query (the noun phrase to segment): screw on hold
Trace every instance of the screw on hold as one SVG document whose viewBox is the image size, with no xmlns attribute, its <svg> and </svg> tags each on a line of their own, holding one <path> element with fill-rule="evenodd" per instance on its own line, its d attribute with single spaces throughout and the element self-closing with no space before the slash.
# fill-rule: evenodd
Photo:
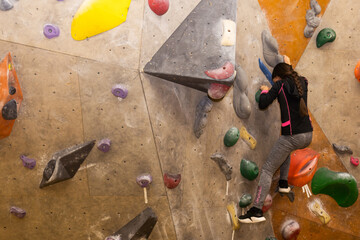
<svg viewBox="0 0 360 240">
<path fill-rule="evenodd" d="M 36 160 L 31 158 L 26 157 L 25 155 L 21 155 L 20 158 L 21 159 L 24 166 L 25 167 L 30 168 L 28 169 L 33 169 L 36 165 Z"/>
<path fill-rule="evenodd" d="M 46 24 L 43 29 L 43 32 L 46 38 L 47 37 L 49 39 L 56 37 L 58 37 L 60 33 L 60 28 L 59 30 L 58 26 L 51 24 Z"/>
<path fill-rule="evenodd" d="M 142 174 L 138 176 L 137 176 L 136 180 L 137 184 L 143 188 L 144 189 L 144 193 L 145 203 L 148 203 L 147 195 L 147 191 L 146 189 L 152 182 L 152 177 L 149 173 L 145 173 L 143 174 Z"/>
<path fill-rule="evenodd" d="M 97 146 L 97 148 L 101 151 L 105 153 L 109 151 L 111 146 L 111 140 L 106 138 L 107 139 L 104 139 L 100 140 Z"/>
<path fill-rule="evenodd" d="M 120 84 L 115 84 L 117 85 L 113 86 L 111 91 L 114 96 L 119 97 L 123 99 L 125 99 L 127 97 L 128 93 L 128 91 L 124 85 Z"/>
<path fill-rule="evenodd" d="M 13 205 L 10 209 L 10 213 L 11 213 L 16 216 L 16 217 L 21 218 L 25 217 L 26 213 L 26 211 L 18 207 L 14 206 Z"/>
<path fill-rule="evenodd" d="M 14 95 L 16 92 L 16 88 L 12 86 L 10 86 L 9 89 L 9 93 L 10 95 Z"/>
</svg>

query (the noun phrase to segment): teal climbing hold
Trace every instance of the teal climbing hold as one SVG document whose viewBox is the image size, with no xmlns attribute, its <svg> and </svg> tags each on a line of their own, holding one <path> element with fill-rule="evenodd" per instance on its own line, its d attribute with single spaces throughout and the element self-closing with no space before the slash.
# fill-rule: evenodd
<svg viewBox="0 0 360 240">
<path fill-rule="evenodd" d="M 240 208 L 244 208 L 248 206 L 252 203 L 252 196 L 249 194 L 243 194 L 241 198 L 240 197 L 239 206 Z"/>
<path fill-rule="evenodd" d="M 348 207 L 354 204 L 358 197 L 358 191 L 356 179 L 348 173 L 344 172 L 335 172 L 330 170 L 326 168 L 319 168 L 316 172 L 312 180 L 311 186 L 313 194 L 325 194 L 331 197 L 337 202 L 339 206 L 344 207 Z"/>
<path fill-rule="evenodd" d="M 317 48 L 319 48 L 325 44 L 329 42 L 333 42 L 335 40 L 336 36 L 336 34 L 334 30 L 330 28 L 324 28 L 319 32 L 317 36 L 316 41 Z"/>
<path fill-rule="evenodd" d="M 260 97 L 262 90 L 260 89 L 256 92 L 255 97 L 255 99 L 257 103 L 259 103 Z"/>
<path fill-rule="evenodd" d="M 242 176 L 251 181 L 252 180 L 253 180 L 257 177 L 259 173 L 259 169 L 255 162 L 254 162 L 250 160 L 242 159 L 241 162 L 240 167 L 240 171 L 242 175 Z"/>
<path fill-rule="evenodd" d="M 224 140 L 224 142 L 225 146 L 230 147 L 234 145 L 235 145 L 238 140 L 240 136 L 240 133 L 238 129 L 239 128 L 233 127 L 229 129 L 225 135 Z"/>
</svg>

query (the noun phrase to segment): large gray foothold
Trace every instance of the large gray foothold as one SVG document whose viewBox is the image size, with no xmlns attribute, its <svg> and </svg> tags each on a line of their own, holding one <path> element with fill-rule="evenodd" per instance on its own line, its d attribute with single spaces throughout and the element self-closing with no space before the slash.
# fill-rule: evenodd
<svg viewBox="0 0 360 240">
<path fill-rule="evenodd" d="M 314 28 L 318 27 L 320 23 L 320 18 L 316 17 L 315 15 L 315 11 L 312 9 L 308 10 L 307 9 L 306 16 L 307 25 Z"/>
<path fill-rule="evenodd" d="M 2 117 L 6 120 L 15 120 L 17 117 L 17 104 L 15 100 L 13 99 L 12 99 L 3 106 L 2 111 Z"/>
<path fill-rule="evenodd" d="M 217 163 L 222 173 L 224 174 L 227 181 L 231 180 L 232 171 L 232 167 L 228 164 L 224 155 L 220 153 L 214 153 L 210 158 Z"/>
<path fill-rule="evenodd" d="M 248 80 L 245 72 L 240 66 L 236 66 L 236 75 L 234 83 L 233 94 L 233 106 L 236 113 L 239 118 L 245 119 L 249 118 L 249 117 L 251 113 L 251 105 L 249 99 L 247 95 L 247 88 Z"/>
<path fill-rule="evenodd" d="M 154 227 L 157 222 L 157 217 L 156 215 L 151 208 L 147 208 L 143 211 L 119 230 L 112 235 L 106 238 L 105 240 L 137 240 L 148 239 Z"/>
<path fill-rule="evenodd" d="M 310 8 L 314 10 L 315 14 L 316 15 L 320 14 L 321 10 L 321 7 L 316 0 L 310 0 L 310 6 L 312 7 Z"/>
<path fill-rule="evenodd" d="M 307 38 L 311 38 L 313 35 L 315 31 L 315 28 L 311 27 L 307 25 L 306 24 L 304 31 L 304 36 Z"/>
<path fill-rule="evenodd" d="M 264 58 L 268 65 L 272 67 L 274 67 L 279 63 L 284 62 L 284 57 L 278 53 L 278 44 L 275 38 L 266 30 L 264 30 L 261 35 L 262 35 L 263 52 Z"/>
<path fill-rule="evenodd" d="M 40 188 L 54 184 L 72 178 L 76 173 L 92 149 L 95 144 L 95 140 L 82 144 L 73 146 L 55 153 L 52 158 L 48 163 L 44 170 L 43 174 L 43 178 L 40 184 Z"/>
<path fill-rule="evenodd" d="M 13 8 L 13 3 L 9 0 L 0 0 L 0 10 L 5 11 L 9 10 Z"/>
<path fill-rule="evenodd" d="M 338 145 L 334 143 L 332 145 L 334 150 L 336 150 L 334 151 L 340 154 L 353 154 L 353 152 L 351 148 L 347 146 L 343 145 Z"/>
<path fill-rule="evenodd" d="M 150 75 L 200 90 L 200 91 L 207 92 L 211 84 L 216 83 L 225 85 L 231 87 L 235 76 L 231 76 L 219 74 L 219 78 L 214 78 L 209 76 L 204 72 L 215 69 L 220 69 L 226 62 L 230 62 L 235 67 L 235 44 L 231 46 L 223 46 L 221 43 L 223 32 L 223 19 L 236 22 L 237 0 L 229 0 L 215 1 L 201 0 L 199 3 L 149 61 L 144 68 L 144 72 Z"/>
<path fill-rule="evenodd" d="M 208 113 L 211 111 L 213 104 L 211 100 L 208 96 L 204 96 L 198 104 L 196 108 L 196 113 L 194 126 L 193 130 L 196 137 L 199 138 L 202 134 L 207 122 Z"/>
</svg>

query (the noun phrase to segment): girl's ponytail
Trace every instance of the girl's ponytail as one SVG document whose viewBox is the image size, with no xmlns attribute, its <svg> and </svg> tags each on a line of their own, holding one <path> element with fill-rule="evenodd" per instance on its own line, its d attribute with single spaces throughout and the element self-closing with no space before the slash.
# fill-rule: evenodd
<svg viewBox="0 0 360 240">
<path fill-rule="evenodd" d="M 303 96 L 303 90 L 302 85 L 300 81 L 301 81 L 298 75 L 295 71 L 292 71 L 291 77 L 292 76 L 293 78 L 300 96 L 300 100 L 299 111 L 301 117 L 308 116 L 308 110 L 305 102 Z"/>
</svg>

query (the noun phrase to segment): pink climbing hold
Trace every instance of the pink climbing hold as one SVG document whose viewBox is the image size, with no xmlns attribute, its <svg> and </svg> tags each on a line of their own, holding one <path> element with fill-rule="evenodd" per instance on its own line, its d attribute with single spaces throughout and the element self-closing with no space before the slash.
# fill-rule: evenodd
<svg viewBox="0 0 360 240">
<path fill-rule="evenodd" d="M 226 62 L 223 66 L 217 69 L 216 69 L 205 71 L 205 74 L 210 77 L 214 79 L 226 79 L 230 77 L 234 74 L 234 65 L 230 62 Z"/>
<path fill-rule="evenodd" d="M 169 7 L 169 0 L 148 0 L 148 3 L 151 10 L 156 14 L 160 16 L 164 14 L 168 11 Z"/>
<path fill-rule="evenodd" d="M 354 166 L 358 166 L 359 164 L 359 159 L 358 158 L 354 158 L 352 155 L 350 158 L 350 163 L 354 165 Z"/>
<path fill-rule="evenodd" d="M 216 83 L 212 83 L 210 86 L 209 90 L 208 88 L 208 93 L 209 97 L 215 100 L 218 100 L 224 97 L 230 88 L 231 87 L 223 84 Z"/>
<path fill-rule="evenodd" d="M 272 196 L 269 194 L 268 194 L 265 199 L 262 209 L 263 213 L 267 212 L 271 207 L 272 205 Z"/>
</svg>

